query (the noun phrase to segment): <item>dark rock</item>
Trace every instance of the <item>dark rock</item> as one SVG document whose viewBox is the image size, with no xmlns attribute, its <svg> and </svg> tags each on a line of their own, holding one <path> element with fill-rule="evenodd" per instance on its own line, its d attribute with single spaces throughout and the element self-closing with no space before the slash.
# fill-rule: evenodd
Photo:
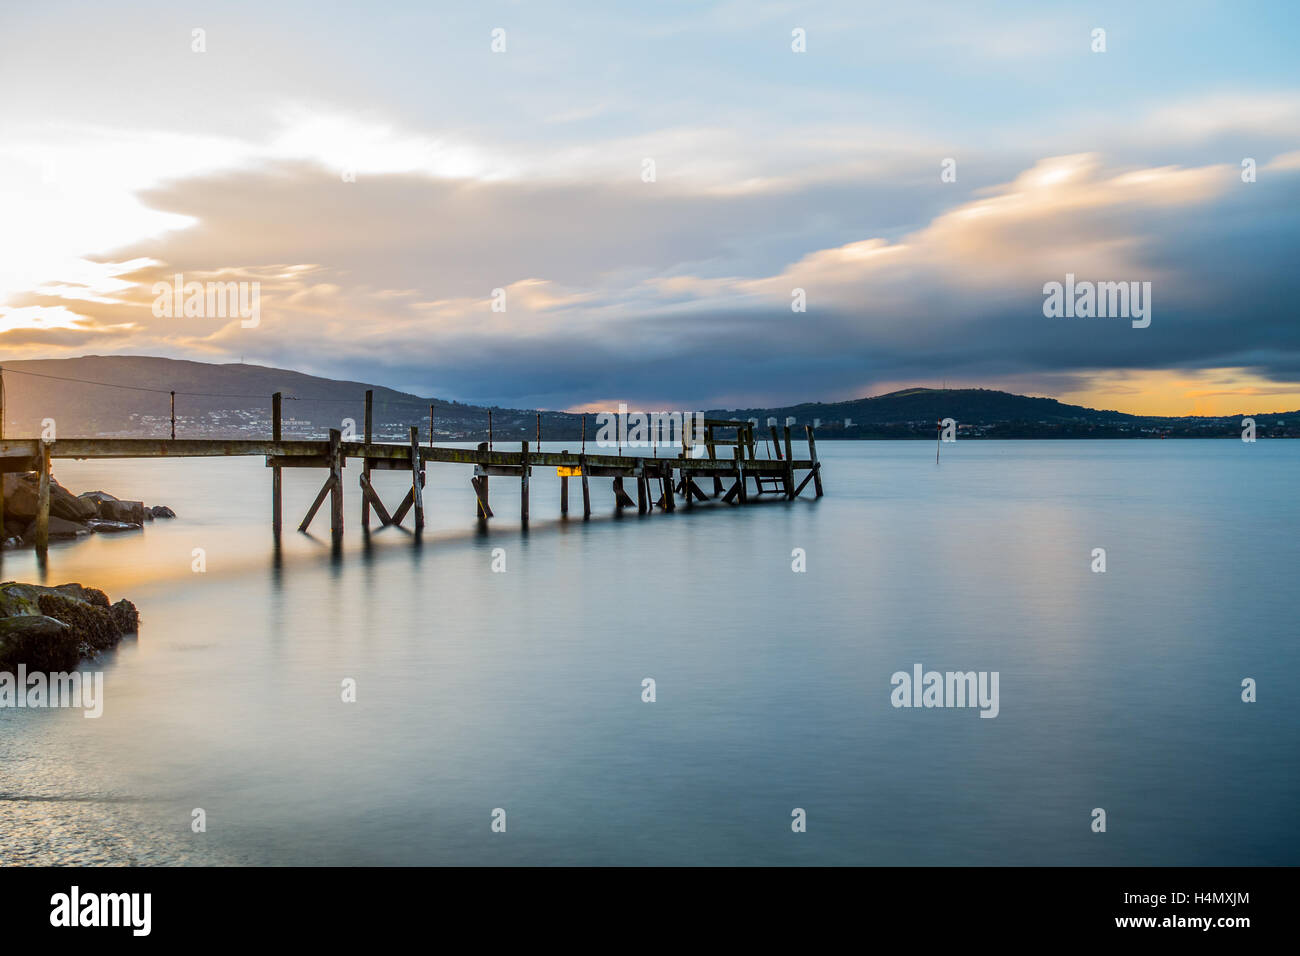
<svg viewBox="0 0 1300 956">
<path fill-rule="evenodd" d="M 88 535 L 92 533 L 86 525 L 51 515 L 48 524 L 48 535 L 50 540 L 58 540 L 71 539 Z M 36 527 L 36 522 L 33 520 L 24 533 L 23 538 L 24 542 L 29 543 L 35 541 Z"/>
<path fill-rule="evenodd" d="M 110 608 L 110 603 L 106 593 L 98 589 L 85 587 L 77 583 L 69 583 L 53 587 L 51 590 L 70 598 L 104 608 Z"/>
<path fill-rule="evenodd" d="M 137 524 L 142 525 L 144 521 L 144 504 L 139 501 L 130 501 L 115 500 L 100 502 L 98 517 L 105 520 Z"/>
<path fill-rule="evenodd" d="M 25 523 L 35 517 L 37 506 L 37 487 L 34 474 L 8 473 L 3 475 L 4 507 L 6 521 L 13 521 L 17 523 Z"/>
<path fill-rule="evenodd" d="M 121 599 L 110 607 L 110 612 L 121 633 L 137 633 L 139 626 L 139 611 L 133 603 L 125 599 Z"/>
<path fill-rule="evenodd" d="M 21 662 L 31 671 L 74 669 L 81 658 L 115 646 L 123 636 L 138 631 L 139 618 L 137 609 L 129 601 L 120 600 L 111 607 L 103 591 L 74 584 L 67 584 L 54 587 L 8 582 L 0 585 L 0 670 L 12 670 Z"/>
<path fill-rule="evenodd" d="M 47 593 L 39 596 L 38 605 L 43 615 L 62 622 L 79 633 L 81 640 L 96 652 L 113 646 L 121 639 L 122 633 L 110 609 L 106 614 L 105 609 L 61 594 Z"/>
<path fill-rule="evenodd" d="M 37 510 L 38 480 L 36 473 L 4 474 L 5 515 L 7 520 L 12 518 L 17 521 L 34 519 Z M 98 508 L 95 502 L 76 497 L 51 476 L 50 485 L 50 516 L 78 522 L 97 516 Z"/>
<path fill-rule="evenodd" d="M 152 507 L 149 511 L 152 517 L 157 518 L 163 518 L 168 519 L 177 517 L 175 513 L 170 507 L 158 505 Z"/>
<path fill-rule="evenodd" d="M 115 501 L 119 500 L 117 497 L 102 491 L 98 490 L 83 493 L 78 496 L 80 499 L 92 501 L 97 506 L 104 501 Z"/>
<path fill-rule="evenodd" d="M 96 518 L 86 522 L 86 526 L 91 532 L 100 533 L 110 533 L 137 530 L 141 530 L 141 525 L 134 523 L 105 520 Z"/>
<path fill-rule="evenodd" d="M 65 671 L 75 669 L 82 655 L 81 643 L 69 625 L 59 620 L 36 614 L 0 618 L 0 670 L 14 672 L 20 662 L 32 671 Z"/>
</svg>

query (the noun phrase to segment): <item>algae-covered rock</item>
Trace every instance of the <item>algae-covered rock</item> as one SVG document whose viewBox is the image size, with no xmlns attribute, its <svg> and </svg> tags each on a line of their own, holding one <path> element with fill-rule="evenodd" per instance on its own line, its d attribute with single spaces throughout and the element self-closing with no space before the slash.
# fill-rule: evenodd
<svg viewBox="0 0 1300 956">
<path fill-rule="evenodd" d="M 74 669 L 83 655 L 81 643 L 69 625 L 56 619 L 39 615 L 20 615 L 0 618 L 0 671 L 13 672 L 20 663 L 25 664 L 29 671 L 64 671 Z"/>
<path fill-rule="evenodd" d="M 0 670 L 11 671 L 21 662 L 31 671 L 72 669 L 81 658 L 115 646 L 126 635 L 138 631 L 139 617 L 136 607 L 124 598 L 111 606 L 104 592 L 73 583 L 52 587 L 14 582 L 0 583 Z"/>
</svg>

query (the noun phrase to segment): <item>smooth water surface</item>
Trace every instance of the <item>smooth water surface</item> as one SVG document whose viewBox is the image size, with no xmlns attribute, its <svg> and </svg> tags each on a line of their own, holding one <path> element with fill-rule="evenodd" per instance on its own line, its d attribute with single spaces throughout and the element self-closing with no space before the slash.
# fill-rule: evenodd
<svg viewBox="0 0 1300 956">
<path fill-rule="evenodd" d="M 939 466 L 928 442 L 822 442 L 827 497 L 800 500 L 615 517 L 608 479 L 592 481 L 595 515 L 584 523 L 578 482 L 570 484 L 574 516 L 560 521 L 558 479 L 536 469 L 527 533 L 518 526 L 518 482 L 494 477 L 492 528 L 477 529 L 467 466 L 431 465 L 425 496 L 429 527 L 418 542 L 404 529 L 361 535 L 355 465 L 345 472 L 347 533 L 341 555 L 331 555 L 324 512 L 309 537 L 288 529 L 278 556 L 270 532 L 270 474 L 261 459 L 56 462 L 56 477 L 75 492 L 98 489 L 176 508 L 177 520 L 51 548 L 44 578 L 31 552 L 5 553 L 0 578 L 93 585 L 140 606 L 142 633 L 87 666 L 104 671 L 106 707 L 97 721 L 72 710 L 0 710 L 0 863 L 489 864 L 1297 864 L 1300 860 L 1295 572 L 1300 563 L 1296 494 L 1300 442 L 1172 441 L 975 442 L 945 445 Z M 919 662 L 927 669 L 1000 672 L 1000 715 L 982 720 L 975 709 L 894 709 L 889 677 Z M 295 528 L 324 476 L 316 470 L 286 470 L 286 528 Z M 398 473 L 375 476 L 391 509 L 410 482 Z M 1107 833 L 1090 832 L 1094 807 L 1108 811 Z M 1258 681 L 1258 703 L 1241 702 L 1241 681 Z M 807 833 L 790 832 L 794 807 L 807 810 Z M 491 832 L 493 808 L 506 809 L 507 833 Z M 192 809 L 206 811 L 207 833 L 191 832 Z M 806 551 L 807 573 L 791 572 L 794 548 Z M 1090 571 L 1097 547 L 1106 548 L 1107 573 Z M 341 682 L 356 680 L 357 703 L 342 702 Z M 657 701 L 642 702 L 642 679 L 656 681 Z M 207 571 L 191 570 L 201 548 Z"/>
</svg>

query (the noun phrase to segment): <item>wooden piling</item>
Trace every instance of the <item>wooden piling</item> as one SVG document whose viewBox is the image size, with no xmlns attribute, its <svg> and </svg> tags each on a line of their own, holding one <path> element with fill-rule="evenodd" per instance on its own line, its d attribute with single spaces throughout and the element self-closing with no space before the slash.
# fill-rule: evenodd
<svg viewBox="0 0 1300 956">
<path fill-rule="evenodd" d="M 777 460 L 782 460 L 782 452 L 778 437 L 777 429 L 775 424 L 772 424 L 768 427 L 770 428 L 771 438 Z"/>
<path fill-rule="evenodd" d="M 273 494 L 273 534 L 278 537 L 282 530 L 282 469 L 276 465 L 272 468 Z M 282 440 L 282 393 L 277 392 L 272 395 L 272 441 L 278 443 Z"/>
<path fill-rule="evenodd" d="M 563 475 L 560 479 L 561 485 L 560 508 L 562 516 L 567 516 L 568 510 L 568 503 L 569 493 L 568 488 L 569 478 Z M 569 453 L 566 448 L 561 454 L 566 455 Z"/>
<path fill-rule="evenodd" d="M 418 426 L 410 426 L 411 465 L 412 481 L 412 497 L 414 509 L 414 519 L 415 529 L 417 533 L 423 530 L 425 524 L 425 520 L 422 496 L 422 487 L 423 467 Z"/>
<path fill-rule="evenodd" d="M 364 444 L 368 446 L 373 442 L 373 390 L 369 389 L 365 391 L 363 418 L 363 426 Z M 368 531 L 370 527 L 370 517 L 371 505 L 368 495 L 361 494 L 362 512 L 361 518 L 363 531 Z M 363 458 L 361 478 L 365 485 L 369 485 L 371 480 L 371 466 L 369 458 Z"/>
<path fill-rule="evenodd" d="M 783 433 L 785 448 L 785 467 L 784 484 L 788 501 L 795 498 L 795 489 L 791 432 L 791 426 L 785 424 Z"/>
<path fill-rule="evenodd" d="M 490 506 L 489 493 L 489 477 L 485 474 L 471 479 L 471 483 L 476 493 L 476 514 L 479 519 L 484 520 L 493 516 Z M 477 448 L 481 452 L 489 450 L 489 442 L 479 442 Z M 489 410 L 489 420 L 491 414 Z"/>
<path fill-rule="evenodd" d="M 175 401 L 175 392 L 174 390 L 170 392 L 171 439 L 175 441 L 176 435 Z"/>
<path fill-rule="evenodd" d="M 42 440 L 40 444 L 40 469 L 38 481 L 35 545 L 40 552 L 47 550 L 49 537 L 50 481 L 50 443 Z"/>
<path fill-rule="evenodd" d="M 710 459 L 717 459 L 716 446 L 714 443 L 714 429 L 712 425 L 706 425 L 706 450 L 707 454 Z M 713 478 L 713 492 L 715 496 L 723 494 L 723 484 L 721 478 L 716 475 Z"/>
<path fill-rule="evenodd" d="M 638 465 L 638 474 L 636 475 L 637 493 L 637 502 L 638 514 L 647 514 L 647 505 L 648 493 L 646 480 L 644 472 L 644 461 L 640 461 Z"/>
<path fill-rule="evenodd" d="M 579 458 L 579 465 L 581 472 L 581 479 L 583 503 L 583 515 L 584 519 L 588 519 L 591 514 L 590 495 L 588 477 L 588 468 L 586 456 L 583 453 Z M 585 430 L 585 418 L 584 420 L 584 432 Z"/>
<path fill-rule="evenodd" d="M 819 497 L 823 496 L 822 478 L 821 479 L 820 468 L 815 446 L 814 428 L 810 424 L 806 429 L 809 448 L 809 457 L 812 463 L 813 477 L 815 493 L 815 497 Z"/>
<path fill-rule="evenodd" d="M 529 445 L 528 441 L 521 441 L 521 522 L 527 525 L 529 518 Z"/>
<path fill-rule="evenodd" d="M 738 503 L 743 504 L 747 503 L 748 499 L 746 484 L 746 477 L 744 469 L 744 453 L 742 444 L 737 444 L 734 457 L 738 492 L 737 499 Z"/>
<path fill-rule="evenodd" d="M 329 456 L 331 480 L 330 494 L 331 500 L 331 537 L 338 538 L 342 536 L 344 527 L 342 473 L 343 455 L 341 447 L 341 431 L 337 429 L 329 429 Z"/>
</svg>

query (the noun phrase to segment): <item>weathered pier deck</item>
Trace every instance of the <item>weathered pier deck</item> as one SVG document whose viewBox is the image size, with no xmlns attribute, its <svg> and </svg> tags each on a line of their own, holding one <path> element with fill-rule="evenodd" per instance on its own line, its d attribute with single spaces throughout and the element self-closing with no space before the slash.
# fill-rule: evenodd
<svg viewBox="0 0 1300 956">
<path fill-rule="evenodd" d="M 537 443 L 521 441 L 518 451 L 499 451 L 490 440 L 470 449 L 434 445 L 421 443 L 418 427 L 412 426 L 407 444 L 373 441 L 371 393 L 366 393 L 364 441 L 344 441 L 341 430 L 331 429 L 326 440 L 281 439 L 280 395 L 273 396 L 273 435 L 268 439 L 163 439 L 141 438 L 0 439 L 0 472 L 36 472 L 39 476 L 35 544 L 40 549 L 48 545 L 49 485 L 51 459 L 125 459 L 191 457 L 263 456 L 272 473 L 272 528 L 278 536 L 282 526 L 281 470 L 285 468 L 321 468 L 329 473 L 298 530 L 306 531 L 328 497 L 331 533 L 336 539 L 344 533 L 343 474 L 349 460 L 360 462 L 361 525 L 369 529 L 372 509 L 381 525 L 400 524 L 410 515 L 417 531 L 424 527 L 425 466 L 436 463 L 471 465 L 476 517 L 484 521 L 493 517 L 489 490 L 491 477 L 508 477 L 520 480 L 521 521 L 529 519 L 529 483 L 535 468 L 556 468 L 560 483 L 560 513 L 569 513 L 569 479 L 580 480 L 584 519 L 592 514 L 589 478 L 612 478 L 616 508 L 634 507 L 643 515 L 657 508 L 674 512 L 679 497 L 686 508 L 715 496 L 728 503 L 744 504 L 766 493 L 795 500 L 811 482 L 818 498 L 824 493 L 812 426 L 805 426 L 808 458 L 795 459 L 789 425 L 779 442 L 776 426 L 770 427 L 774 457 L 758 458 L 753 421 L 705 420 L 703 439 L 683 432 L 677 445 L 658 444 L 650 457 L 630 453 L 643 449 L 626 447 L 626 454 L 590 454 L 585 451 L 540 452 L 540 423 Z M 390 513 L 371 484 L 370 475 L 375 470 L 409 471 L 413 480 L 404 500 Z M 624 489 L 627 479 L 636 484 L 636 500 Z M 720 457 L 719 448 L 731 447 L 731 457 Z M 3 536 L 3 500 L 0 496 L 0 532 Z M 701 486 L 712 479 L 712 495 Z M 664 451 L 676 451 L 676 457 L 660 457 Z M 728 430 L 736 437 L 720 437 Z"/>
</svg>

